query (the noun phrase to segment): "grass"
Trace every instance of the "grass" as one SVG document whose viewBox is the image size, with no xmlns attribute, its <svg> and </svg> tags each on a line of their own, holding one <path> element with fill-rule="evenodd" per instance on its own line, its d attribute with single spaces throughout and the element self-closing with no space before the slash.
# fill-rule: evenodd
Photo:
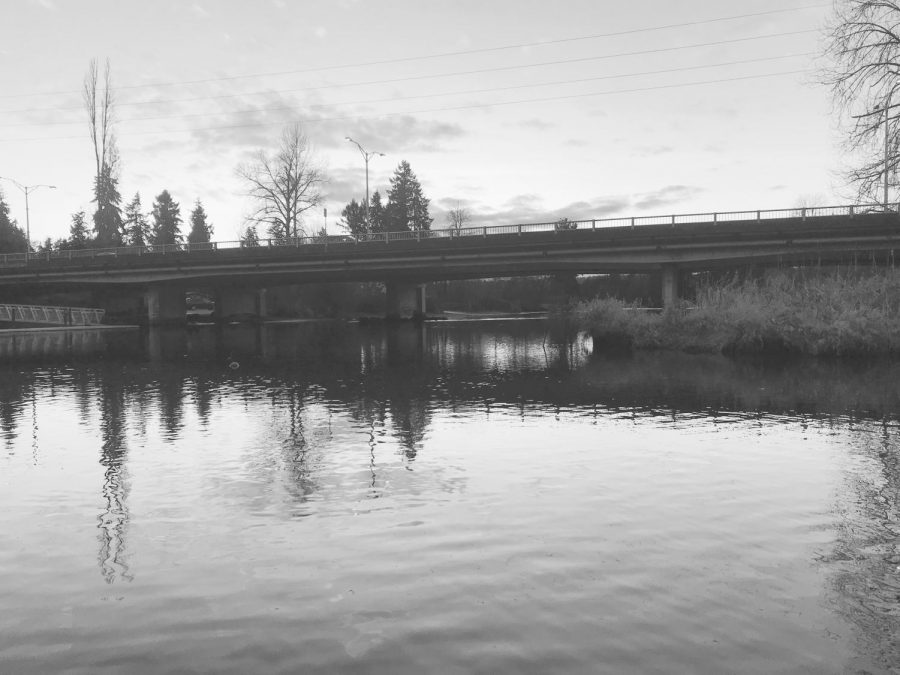
<svg viewBox="0 0 900 675">
<path fill-rule="evenodd" d="M 567 319 L 580 329 L 588 331 L 594 336 L 595 348 L 663 349 L 715 353 L 806 354 L 816 356 L 854 356 L 900 354 L 900 272 L 889 270 L 845 270 L 827 271 L 777 270 L 757 279 L 739 279 L 700 286 L 694 303 L 656 313 L 610 298 L 599 298 L 571 306 Z"/>
</svg>

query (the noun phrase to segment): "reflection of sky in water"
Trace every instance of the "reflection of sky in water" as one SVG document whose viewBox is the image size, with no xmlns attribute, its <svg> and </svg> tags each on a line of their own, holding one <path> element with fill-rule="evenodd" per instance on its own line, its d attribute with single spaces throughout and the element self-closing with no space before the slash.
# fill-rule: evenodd
<svg viewBox="0 0 900 675">
<path fill-rule="evenodd" d="M 405 672 L 598 672 L 740 672 L 887 672 L 898 665 L 898 494 L 897 373 L 894 365 L 797 364 L 767 367 L 707 357 L 644 354 L 632 359 L 590 359 L 581 343 L 562 347 L 545 336 L 541 325 L 430 326 L 397 330 L 321 327 L 216 335 L 204 332 L 102 339 L 93 353 L 63 343 L 58 355 L 34 353 L 32 366 L 0 366 L 0 588 L 0 664 L 14 672 L 176 670 L 198 663 L 216 672 L 252 672 L 260 669 Z"/>
</svg>

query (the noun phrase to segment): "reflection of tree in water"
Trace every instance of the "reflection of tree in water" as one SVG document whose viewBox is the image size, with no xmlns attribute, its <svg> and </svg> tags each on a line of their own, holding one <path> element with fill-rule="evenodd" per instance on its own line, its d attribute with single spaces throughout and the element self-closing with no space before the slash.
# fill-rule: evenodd
<svg viewBox="0 0 900 675">
<path fill-rule="evenodd" d="M 306 431 L 302 415 L 303 409 L 302 397 L 295 386 L 286 393 L 286 400 L 289 416 L 289 432 L 281 444 L 282 454 L 289 480 L 286 487 L 295 503 L 305 503 L 318 488 L 313 476 L 312 458 L 310 456 L 310 447 L 306 437 Z"/>
<path fill-rule="evenodd" d="M 129 485 L 125 462 L 127 455 L 124 423 L 125 404 L 124 389 L 117 383 L 103 376 L 98 386 L 102 442 L 100 463 L 105 468 L 102 492 L 106 507 L 98 518 L 100 547 L 98 560 L 102 574 L 107 583 L 113 583 L 117 580 L 133 580 L 127 565 L 126 538 L 129 515 L 127 503 Z"/>
<path fill-rule="evenodd" d="M 173 440 L 177 439 L 182 426 L 184 395 L 184 380 L 181 373 L 168 371 L 159 380 L 160 411 L 163 424 L 168 437 Z"/>
<path fill-rule="evenodd" d="M 830 569 L 834 599 L 840 612 L 856 630 L 857 648 L 861 656 L 889 669 L 900 667 L 900 437 L 884 424 L 880 441 L 875 430 L 864 429 L 853 438 L 861 444 L 850 449 L 860 459 L 847 477 L 848 489 L 841 492 L 851 503 L 841 504 L 838 510 L 842 518 L 838 528 L 837 544 L 833 553 L 822 560 Z"/>
<path fill-rule="evenodd" d="M 21 422 L 26 401 L 34 397 L 34 383 L 32 375 L 13 371 L 0 371 L 0 432 L 10 448 L 17 435 L 17 427 Z"/>
</svg>

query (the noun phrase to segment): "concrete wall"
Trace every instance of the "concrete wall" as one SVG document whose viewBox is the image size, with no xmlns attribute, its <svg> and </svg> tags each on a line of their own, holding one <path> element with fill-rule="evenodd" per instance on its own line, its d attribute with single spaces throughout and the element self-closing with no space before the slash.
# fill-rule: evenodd
<svg viewBox="0 0 900 675">
<path fill-rule="evenodd" d="M 424 317 L 426 309 L 425 284 L 394 282 L 387 282 L 386 287 L 386 317 L 390 319 L 407 319 Z"/>
<path fill-rule="evenodd" d="M 266 289 L 252 289 L 226 288 L 218 290 L 215 297 L 216 308 L 215 312 L 216 318 L 220 320 L 253 318 L 258 319 L 264 319 L 267 315 L 267 306 Z"/>
<path fill-rule="evenodd" d="M 186 309 L 185 292 L 181 287 L 157 286 L 146 290 L 144 294 L 144 301 L 147 311 L 147 320 L 152 325 L 163 323 L 171 323 L 184 322 L 186 318 Z"/>
</svg>

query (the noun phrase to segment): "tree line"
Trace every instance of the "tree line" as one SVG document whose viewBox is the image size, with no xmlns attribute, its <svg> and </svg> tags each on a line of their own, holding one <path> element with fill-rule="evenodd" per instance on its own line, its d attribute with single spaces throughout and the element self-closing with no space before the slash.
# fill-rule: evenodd
<svg viewBox="0 0 900 675">
<path fill-rule="evenodd" d="M 116 99 L 108 60 L 103 68 L 93 59 L 84 78 L 82 96 L 89 125 L 95 172 L 92 183 L 94 211 L 90 218 L 84 210 L 72 214 L 68 237 L 55 240 L 47 238 L 38 250 L 64 250 L 129 246 L 155 246 L 209 242 L 214 231 L 203 206 L 197 199 L 189 217 L 190 230 L 185 238 L 180 205 L 166 189 L 157 194 L 149 212 L 144 209 L 139 191 L 124 206 L 120 190 L 121 164 L 116 135 Z M 326 236 L 325 228 L 310 233 L 302 225 L 304 214 L 323 202 L 322 186 L 327 182 L 327 177 L 316 161 L 299 123 L 284 128 L 278 149 L 271 154 L 259 149 L 252 162 L 239 165 L 234 172 L 242 181 L 254 205 L 241 236 L 243 245 L 260 245 L 260 227 L 269 239 L 279 241 L 305 236 Z M 395 170 L 385 197 L 376 189 L 367 204 L 353 199 L 342 210 L 339 225 L 352 236 L 363 237 L 380 233 L 429 230 L 433 222 L 422 186 L 408 162 L 403 159 Z M 0 191 L 0 252 L 22 252 L 32 249 L 27 237 L 9 213 L 9 207 Z M 468 220 L 466 210 L 457 208 L 449 213 L 448 226 L 459 230 Z"/>
</svg>

